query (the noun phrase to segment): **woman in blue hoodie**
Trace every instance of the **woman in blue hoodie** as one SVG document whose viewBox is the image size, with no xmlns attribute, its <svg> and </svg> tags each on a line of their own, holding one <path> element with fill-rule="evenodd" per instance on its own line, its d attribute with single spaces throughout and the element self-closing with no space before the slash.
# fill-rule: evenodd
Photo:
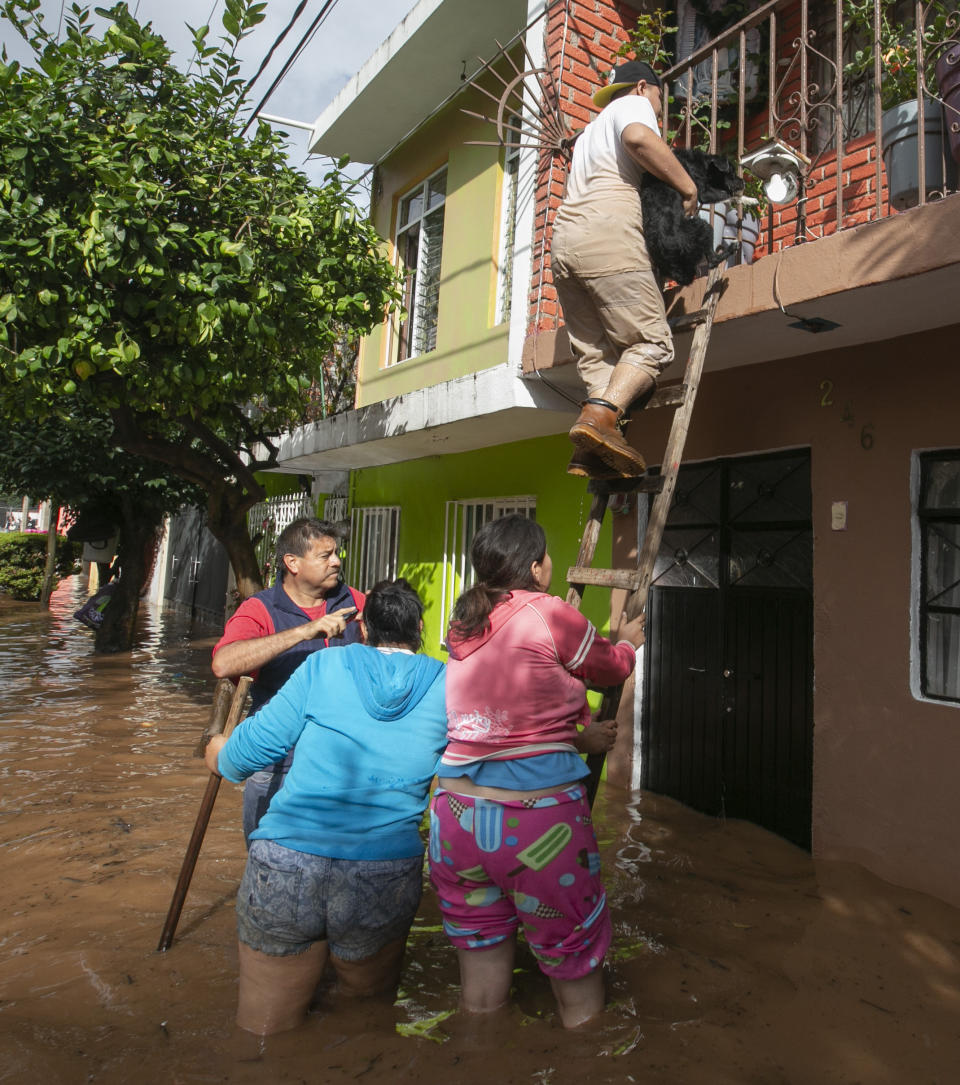
<svg viewBox="0 0 960 1085">
<path fill-rule="evenodd" d="M 228 740 L 218 735 L 206 748 L 207 767 L 236 783 L 297 747 L 289 775 L 254 832 L 237 903 L 240 974 L 237 1025 L 262 1036 L 297 1026 L 303 1019 L 328 957 L 336 969 L 340 989 L 352 994 L 374 994 L 397 985 L 406 938 L 421 898 L 423 846 L 418 829 L 446 734 L 443 663 L 419 654 L 423 603 L 405 580 L 378 583 L 367 596 L 362 622 L 366 643 L 311 655 L 266 706 L 240 724 Z"/>
</svg>

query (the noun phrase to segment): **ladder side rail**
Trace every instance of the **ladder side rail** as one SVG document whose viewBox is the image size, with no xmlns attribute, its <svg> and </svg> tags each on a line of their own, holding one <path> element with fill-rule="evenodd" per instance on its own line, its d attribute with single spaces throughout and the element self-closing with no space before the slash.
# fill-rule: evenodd
<svg viewBox="0 0 960 1085">
<path fill-rule="evenodd" d="M 706 319 L 696 328 L 685 373 L 683 402 L 674 415 L 664 457 L 663 488 L 654 499 L 638 562 L 639 579 L 637 589 L 627 598 L 626 613 L 629 619 L 637 617 L 645 608 L 653 572 L 673 498 L 679 469 L 692 418 L 693 409 L 703 370 L 717 305 L 722 292 L 719 282 L 725 270 L 724 265 L 720 264 L 711 270 L 706 287 L 704 301 Z"/>
<path fill-rule="evenodd" d="M 702 322 L 696 328 L 684 376 L 682 401 L 672 421 L 664 458 L 663 487 L 654 499 L 637 566 L 637 587 L 628 597 L 624 613 L 632 620 L 645 610 L 653 570 L 659 550 L 691 421 L 693 408 L 703 370 L 716 310 L 722 291 L 720 281 L 725 269 L 722 263 L 711 269 L 705 290 Z M 596 495 L 591 510 L 591 515 L 585 528 L 577 564 L 582 567 L 592 559 L 607 501 L 606 495 Z M 586 761 L 590 774 L 586 782 L 588 803 L 592 807 L 600 783 L 606 754 L 588 754 Z M 622 684 L 604 690 L 599 719 L 608 719 L 617 717 L 624 688 Z M 570 584 L 567 601 L 580 608 L 586 583 Z M 602 573 L 609 573 L 609 586 L 614 587 L 616 575 L 624 570 L 598 571 L 597 580 L 607 579 Z"/>
<path fill-rule="evenodd" d="M 598 541 L 603 519 L 608 505 L 609 493 L 596 493 L 593 497 L 587 522 L 585 525 L 577 557 L 577 567 L 588 566 L 592 563 Z M 585 584 L 570 582 L 565 601 L 580 610 Z"/>
</svg>

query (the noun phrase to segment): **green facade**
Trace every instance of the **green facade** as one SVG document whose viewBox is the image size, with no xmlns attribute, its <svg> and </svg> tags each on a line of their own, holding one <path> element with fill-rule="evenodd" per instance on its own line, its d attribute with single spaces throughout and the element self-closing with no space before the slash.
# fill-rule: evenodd
<svg viewBox="0 0 960 1085">
<path fill-rule="evenodd" d="M 551 592 L 562 597 L 567 591 L 566 570 L 574 564 L 591 503 L 584 481 L 565 474 L 570 444 L 564 435 L 517 442 L 470 452 L 425 458 L 398 464 L 355 471 L 351 480 L 351 508 L 390 505 L 401 507 L 398 546 L 398 574 L 407 578 L 418 590 L 426 605 L 424 648 L 430 655 L 446 658 L 440 646 L 443 620 L 441 609 L 445 512 L 447 501 L 536 496 L 536 518 L 546 532 L 554 569 Z M 609 625 L 610 593 L 604 589 L 587 589 L 582 610 L 603 632 Z M 611 528 L 608 516 L 601 531 L 595 565 L 611 566 Z"/>
<path fill-rule="evenodd" d="M 461 106 L 483 112 L 488 101 L 474 91 L 447 107 L 379 166 L 370 217 L 383 238 L 395 238 L 398 202 L 415 186 L 444 165 L 448 169 L 436 348 L 426 354 L 393 364 L 396 348 L 386 323 L 377 328 L 362 341 L 358 376 L 357 407 L 363 406 L 485 369 L 507 361 L 508 324 L 494 325 L 497 282 L 497 257 L 500 235 L 500 205 L 503 181 L 501 149 L 467 145 L 468 140 L 490 140 L 489 126 L 464 115 Z M 389 244 L 390 256 L 396 258 L 392 240 Z"/>
</svg>

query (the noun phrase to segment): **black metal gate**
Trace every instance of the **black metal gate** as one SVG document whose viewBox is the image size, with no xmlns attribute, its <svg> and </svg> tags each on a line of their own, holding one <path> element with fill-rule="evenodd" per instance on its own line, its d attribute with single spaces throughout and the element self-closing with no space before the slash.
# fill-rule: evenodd
<svg viewBox="0 0 960 1085">
<path fill-rule="evenodd" d="M 807 450 L 781 454 L 722 460 L 682 467 L 653 578 L 649 600 L 641 749 L 641 786 L 675 798 L 706 813 L 748 819 L 806 848 L 810 847 L 812 763 L 812 556 L 810 462 Z"/>
</svg>

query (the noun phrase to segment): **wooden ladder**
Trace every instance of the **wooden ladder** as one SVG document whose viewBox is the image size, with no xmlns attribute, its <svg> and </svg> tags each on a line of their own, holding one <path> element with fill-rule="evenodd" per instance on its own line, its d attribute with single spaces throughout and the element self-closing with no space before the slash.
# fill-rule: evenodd
<svg viewBox="0 0 960 1085">
<path fill-rule="evenodd" d="M 625 611 L 628 618 L 635 618 L 645 611 L 653 571 L 670 508 L 708 347 L 717 305 L 723 289 L 724 262 L 711 269 L 708 278 L 702 308 L 670 322 L 673 332 L 694 328 L 694 336 L 682 383 L 656 391 L 646 409 L 658 406 L 676 406 L 659 476 L 609 481 L 594 480 L 589 485 L 592 503 L 581 541 L 576 564 L 567 571 L 568 592 L 565 600 L 579 610 L 587 584 L 629 590 Z M 636 569 L 596 569 L 591 567 L 602 523 L 611 495 L 624 492 L 651 492 L 655 495 Z M 616 717 L 623 689 L 621 685 L 604 689 L 599 719 Z M 587 787 L 591 806 L 597 790 L 604 762 L 604 754 L 592 754 L 586 760 L 591 773 Z"/>
</svg>

